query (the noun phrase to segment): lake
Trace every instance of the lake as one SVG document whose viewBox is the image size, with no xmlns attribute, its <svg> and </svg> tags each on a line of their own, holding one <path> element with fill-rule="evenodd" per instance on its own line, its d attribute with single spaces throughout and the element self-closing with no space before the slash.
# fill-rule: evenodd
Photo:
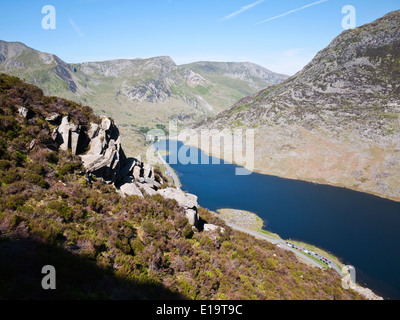
<svg viewBox="0 0 400 320">
<path fill-rule="evenodd" d="M 353 265 L 356 270 L 356 279 L 359 284 L 368 287 L 385 299 L 400 299 L 400 203 L 384 199 L 371 195 L 342 188 L 286 179 L 255 173 L 245 176 L 235 176 L 236 165 L 226 164 L 222 161 L 220 165 L 212 164 L 170 164 L 181 180 L 182 190 L 198 195 L 199 205 L 213 211 L 223 208 L 241 209 L 253 212 L 264 220 L 266 230 L 279 234 L 282 238 L 303 241 L 324 249 L 339 257 L 343 263 Z M 169 163 L 171 153 L 165 157 Z M 199 158 L 204 155 L 200 149 Z M 178 147 L 182 146 L 182 142 L 178 142 Z M 193 152 L 196 148 L 191 147 Z"/>
</svg>

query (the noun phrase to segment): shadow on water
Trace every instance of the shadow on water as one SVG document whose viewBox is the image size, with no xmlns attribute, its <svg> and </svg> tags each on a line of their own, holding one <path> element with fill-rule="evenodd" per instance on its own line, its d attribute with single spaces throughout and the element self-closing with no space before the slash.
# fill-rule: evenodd
<svg viewBox="0 0 400 320">
<path fill-rule="evenodd" d="M 87 258 L 71 253 L 64 249 L 55 247 L 31 239 L 14 240 L 5 240 L 0 238 L 0 300 L 121 300 L 184 300 L 182 296 L 157 283 L 147 282 L 139 282 L 123 279 L 116 276 L 110 271 L 101 268 Z M 42 274 L 42 268 L 47 265 L 54 266 L 56 271 L 56 290 L 43 290 L 41 283 L 46 274 Z"/>
</svg>

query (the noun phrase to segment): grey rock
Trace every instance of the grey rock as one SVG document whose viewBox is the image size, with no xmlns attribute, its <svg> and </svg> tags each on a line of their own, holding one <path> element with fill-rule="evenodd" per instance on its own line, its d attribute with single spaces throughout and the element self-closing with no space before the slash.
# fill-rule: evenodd
<svg viewBox="0 0 400 320">
<path fill-rule="evenodd" d="M 59 135 L 58 128 L 59 127 L 54 128 L 51 134 L 51 136 L 54 141 L 58 141 L 59 139 L 58 140 Z"/>
<path fill-rule="evenodd" d="M 76 128 L 70 131 L 71 149 L 73 155 L 76 155 L 78 150 L 78 145 L 81 131 L 80 127 L 76 127 Z"/>
<path fill-rule="evenodd" d="M 156 195 L 157 193 L 157 192 L 152 186 L 152 185 L 144 183 L 140 185 L 140 188 L 143 188 L 144 191 L 151 196 Z"/>
<path fill-rule="evenodd" d="M 101 129 L 105 131 L 110 130 L 111 126 L 112 126 L 112 122 L 111 119 L 107 118 L 108 117 L 103 117 L 102 120 L 100 127 L 100 129 Z"/>
<path fill-rule="evenodd" d="M 204 231 L 212 231 L 210 232 L 218 230 L 222 233 L 226 232 L 225 231 L 225 228 L 220 227 L 213 224 L 204 224 Z"/>
<path fill-rule="evenodd" d="M 129 169 L 126 169 L 128 163 L 125 155 L 122 149 L 118 130 L 109 118 L 103 117 L 100 126 L 92 124 L 88 133 L 90 139 L 89 150 L 86 154 L 81 156 L 85 169 L 90 172 L 106 180 L 106 181 L 118 184 L 127 176 L 120 173 L 128 172 L 129 175 Z"/>
<path fill-rule="evenodd" d="M 154 177 L 153 167 L 148 164 L 144 164 L 143 169 L 144 173 L 143 171 L 143 176 L 145 179 Z"/>
<path fill-rule="evenodd" d="M 99 125 L 95 123 L 91 123 L 90 128 L 88 132 L 88 138 L 92 140 L 93 139 L 98 135 L 99 129 Z"/>
<path fill-rule="evenodd" d="M 53 113 L 53 114 L 45 118 L 46 121 L 53 123 L 58 123 L 61 118 L 61 115 L 57 113 Z"/>
<path fill-rule="evenodd" d="M 18 112 L 22 117 L 27 118 L 28 116 L 29 110 L 26 108 L 22 106 L 20 106 L 18 110 Z"/>
<path fill-rule="evenodd" d="M 190 224 L 196 227 L 198 226 L 199 216 L 197 210 L 198 204 L 196 195 L 186 193 L 181 190 L 172 188 L 162 189 L 156 192 L 167 199 L 171 199 L 176 200 L 179 206 L 185 209 L 185 214 L 188 219 Z"/>
<path fill-rule="evenodd" d="M 69 122 L 69 118 L 70 117 L 66 116 L 62 118 L 61 123 L 58 128 L 53 131 L 52 136 L 54 140 L 58 140 L 59 145 L 61 150 L 65 150 L 71 149 L 72 154 L 75 155 L 77 154 L 80 135 L 81 133 L 81 126 Z"/>
<path fill-rule="evenodd" d="M 195 226 L 197 227 L 198 225 L 199 217 L 198 213 L 196 209 L 188 209 L 186 210 L 185 211 L 185 215 L 188 220 L 190 225 Z"/>
<path fill-rule="evenodd" d="M 125 195 L 132 196 L 130 195 L 135 195 L 141 197 L 143 197 L 143 195 L 142 193 L 136 185 L 135 183 L 125 183 L 127 184 L 123 184 L 120 188 L 120 191 Z"/>
<path fill-rule="evenodd" d="M 134 158 L 128 158 L 126 162 L 126 164 L 121 171 L 121 175 L 122 177 L 126 177 L 132 175 L 134 167 L 138 164 L 137 160 Z"/>
<path fill-rule="evenodd" d="M 141 178 L 141 170 L 142 170 L 140 166 L 136 165 L 133 170 L 133 176 L 136 181 L 139 181 Z"/>
<path fill-rule="evenodd" d="M 192 209 L 197 208 L 198 205 L 197 198 L 198 197 L 192 194 L 186 193 L 180 190 L 172 188 L 167 188 L 165 189 L 158 190 L 158 193 L 164 197 L 164 198 L 176 200 L 180 206 L 188 209 Z"/>
<path fill-rule="evenodd" d="M 66 116 L 64 117 L 63 117 L 60 125 L 58 129 L 58 133 L 60 134 L 60 149 L 65 151 L 68 150 L 69 142 L 69 129 L 70 131 L 69 124 L 69 118 L 70 117 Z"/>
<path fill-rule="evenodd" d="M 32 140 L 29 146 L 29 149 L 32 150 L 34 148 L 35 144 L 35 140 Z"/>
</svg>

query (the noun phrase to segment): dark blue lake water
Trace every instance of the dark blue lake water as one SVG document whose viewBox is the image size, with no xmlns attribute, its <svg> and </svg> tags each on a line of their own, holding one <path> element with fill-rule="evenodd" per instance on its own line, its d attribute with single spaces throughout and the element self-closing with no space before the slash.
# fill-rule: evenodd
<svg viewBox="0 0 400 320">
<path fill-rule="evenodd" d="M 236 165 L 220 163 L 220 165 L 188 164 L 170 164 L 181 180 L 182 189 L 198 196 L 199 205 L 214 211 L 221 208 L 231 208 L 247 210 L 255 213 L 264 220 L 266 230 L 279 234 L 282 238 L 304 241 L 324 249 L 339 257 L 343 263 L 353 265 L 356 269 L 357 282 L 369 288 L 386 299 L 400 299 L 400 203 L 347 189 L 292 180 L 254 173 L 247 176 L 235 176 Z M 173 157 L 172 152 L 166 159 Z M 178 141 L 178 147 L 183 145 Z M 203 152 L 199 151 L 199 158 Z"/>
</svg>

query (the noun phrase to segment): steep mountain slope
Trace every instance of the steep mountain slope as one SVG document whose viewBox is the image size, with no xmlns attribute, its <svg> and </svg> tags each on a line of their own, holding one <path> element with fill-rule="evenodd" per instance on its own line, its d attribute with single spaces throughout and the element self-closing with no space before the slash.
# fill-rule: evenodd
<svg viewBox="0 0 400 320">
<path fill-rule="evenodd" d="M 111 116 L 120 127 L 122 138 L 129 154 L 143 145 L 143 140 L 138 132 L 160 125 L 165 125 L 172 119 L 176 119 L 183 125 L 206 116 L 214 115 L 232 105 L 235 101 L 285 78 L 253 64 L 229 64 L 229 68 L 233 71 L 229 77 L 224 74 L 220 77 L 204 77 L 186 66 L 177 66 L 170 57 L 157 57 L 148 59 L 116 60 L 75 64 L 67 64 L 56 56 L 34 50 L 21 43 L 0 41 L 0 72 L 24 78 L 27 82 L 39 86 L 46 94 L 60 96 L 84 104 L 90 104 L 99 115 Z M 233 74 L 238 79 L 232 79 Z"/>
<path fill-rule="evenodd" d="M 320 270 L 299 262 L 294 254 L 272 244 L 233 230 L 209 212 L 200 207 L 200 231 L 193 229 L 178 201 L 161 195 L 122 196 L 108 180 L 116 182 L 122 178 L 124 156 L 117 137 L 117 129 L 109 119 L 95 116 L 92 109 L 57 97 L 46 97 L 41 90 L 16 78 L 1 74 L 0 82 L 0 299 L 250 299 L 363 299 L 356 292 L 342 288 L 340 276 L 334 270 Z M 43 278 L 42 269 L 44 265 L 54 265 L 57 276 L 57 290 L 43 290 L 40 284 Z M 226 230 L 201 231 L 203 223 L 212 223 Z M 87 164 L 85 156 L 96 157 L 95 167 Z M 90 143 L 90 149 L 79 148 L 79 141 Z M 117 157 L 107 158 L 112 151 Z M 89 140 L 76 137 L 78 133 Z"/>
<path fill-rule="evenodd" d="M 40 52 L 30 48 L 23 44 L 18 42 L 7 42 L 0 40 L 0 71 L 6 73 L 11 74 L 23 78 L 28 82 L 43 88 L 45 91 L 54 95 L 62 95 L 71 97 L 85 93 L 85 87 L 80 85 L 80 79 L 75 76 L 70 66 L 56 56 L 51 54 Z"/>
<path fill-rule="evenodd" d="M 256 64 L 247 62 L 222 62 L 201 61 L 180 66 L 189 69 L 202 76 L 212 82 L 220 83 L 227 87 L 233 88 L 248 95 L 254 90 L 259 91 L 269 85 L 279 84 L 288 78 L 288 76 L 275 73 Z"/>
<path fill-rule="evenodd" d="M 206 122 L 198 124 L 201 127 L 236 128 L 256 128 L 255 151 L 255 166 L 258 171 L 268 174 L 341 186 L 375 194 L 400 201 L 400 117 L 400 11 L 395 11 L 374 22 L 352 30 L 345 31 L 323 50 L 301 71 L 281 84 L 267 88 L 238 102 L 229 109 Z"/>
<path fill-rule="evenodd" d="M 243 97 L 259 91 L 271 85 L 278 84 L 286 80 L 288 76 L 283 75 L 272 72 L 256 64 L 245 62 L 218 62 L 203 61 L 184 65 L 180 67 L 189 69 L 205 78 L 211 83 L 219 84 L 216 86 L 212 86 L 205 94 L 205 98 L 213 105 L 223 106 L 224 110 Z"/>
</svg>

